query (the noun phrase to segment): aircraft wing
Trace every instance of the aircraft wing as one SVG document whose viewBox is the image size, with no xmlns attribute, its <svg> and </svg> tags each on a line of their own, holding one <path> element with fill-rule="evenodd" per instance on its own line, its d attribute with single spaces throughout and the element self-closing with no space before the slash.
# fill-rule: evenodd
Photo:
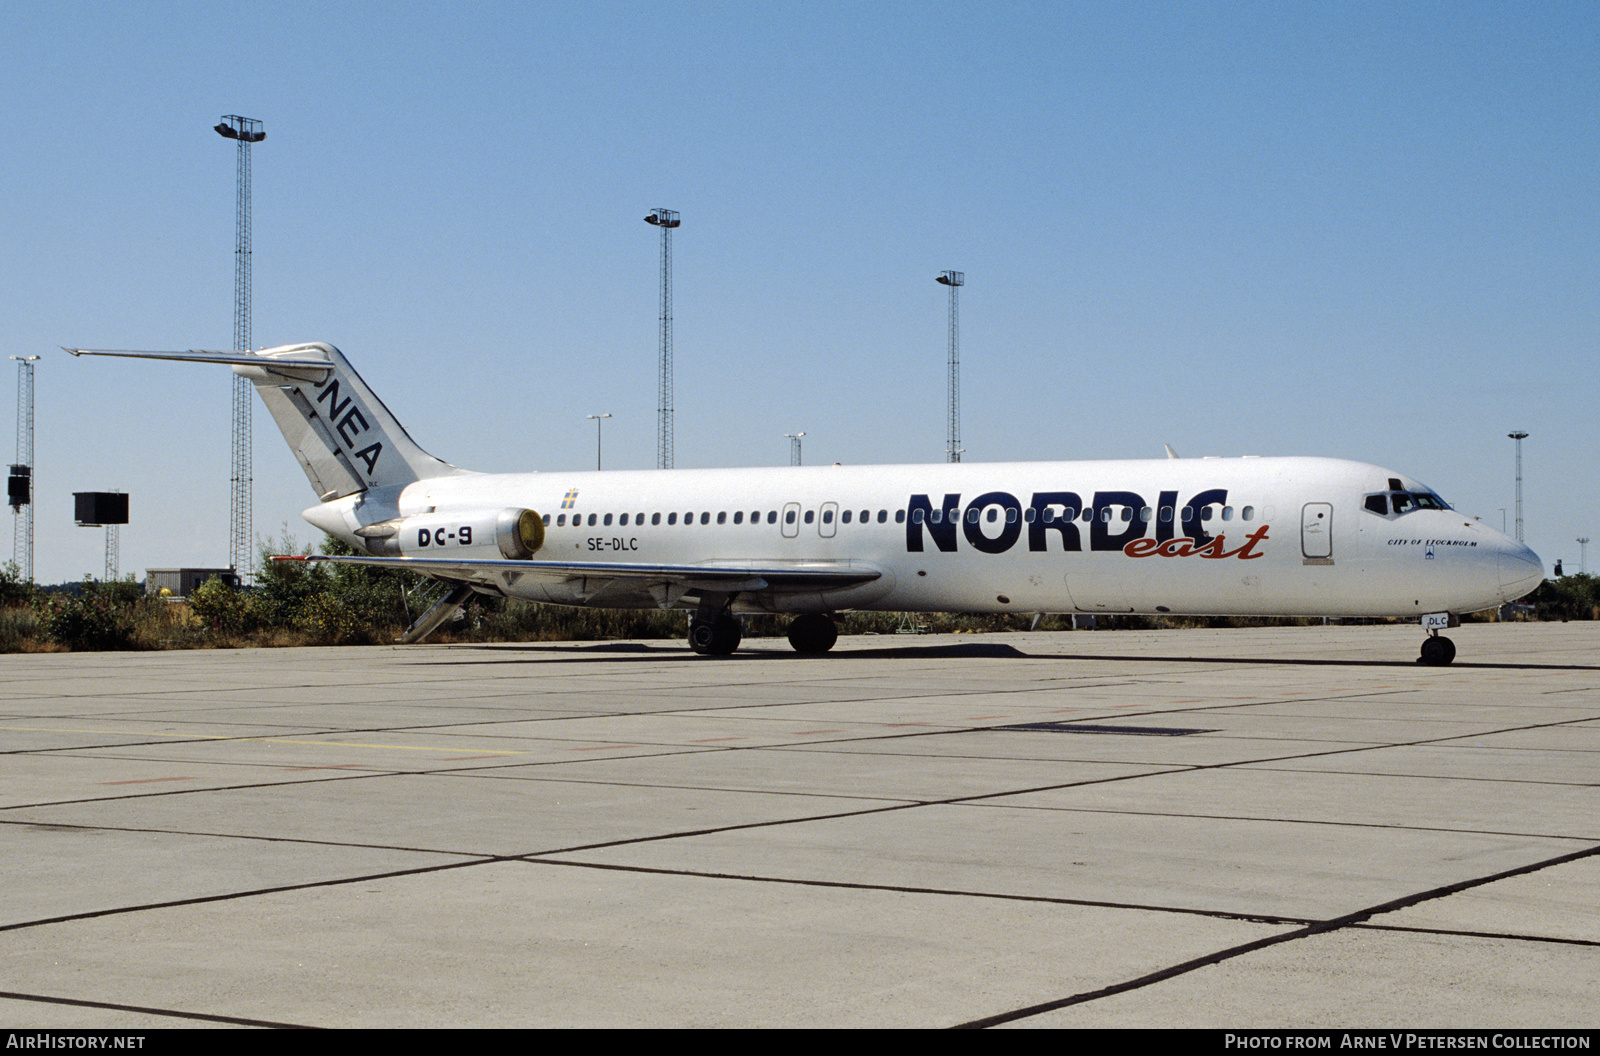
<svg viewBox="0 0 1600 1056">
<path fill-rule="evenodd" d="M 880 579 L 882 571 L 850 562 L 809 562 L 805 563 L 682 565 L 586 561 L 467 559 L 323 555 L 288 555 L 274 560 L 306 560 L 398 569 L 456 582 L 508 588 L 524 577 L 564 582 L 585 580 L 587 600 L 602 594 L 648 593 L 658 604 L 669 605 L 688 592 L 745 593 L 798 593 L 840 589 Z"/>
</svg>

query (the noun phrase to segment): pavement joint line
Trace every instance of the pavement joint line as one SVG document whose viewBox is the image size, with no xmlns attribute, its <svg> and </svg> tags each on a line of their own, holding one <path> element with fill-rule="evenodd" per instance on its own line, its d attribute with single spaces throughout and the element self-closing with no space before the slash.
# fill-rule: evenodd
<svg viewBox="0 0 1600 1056">
<path fill-rule="evenodd" d="M 1277 926 L 1309 926 L 1318 922 L 1313 919 L 1148 903 L 1121 902 L 990 891 L 878 883 L 837 881 L 770 875 L 728 873 L 529 856 L 518 860 L 531 864 L 606 871 L 845 890 L 985 899 L 990 900 L 1177 914 Z"/>
<path fill-rule="evenodd" d="M 0 998 L 24 1002 L 102 1009 L 113 1011 L 138 1013 L 159 1017 L 226 1024 L 234 1026 L 285 1029 L 309 1029 L 307 1025 L 152 1007 L 60 997 L 49 995 L 0 991 Z M 17 1030 L 13 1034 L 35 1033 L 31 1031 Z M 37 1033 L 60 1033 L 54 1030 L 42 1030 Z"/>
<path fill-rule="evenodd" d="M 1416 893 L 1301 928 L 1283 935 L 1267 937 L 1188 960 L 1161 970 L 1092 991 L 1016 1009 L 956 1025 L 968 1029 L 996 1026 L 1137 989 L 1269 947 L 1363 924 L 1372 916 L 1392 912 L 1515 876 L 1526 874 L 1600 854 L 1600 844 L 1586 849 L 1530 864 Z"/>
<path fill-rule="evenodd" d="M 1382 742 L 1265 758 L 1210 764 L 1199 764 L 1127 775 L 1118 775 L 1029 789 L 1002 791 L 914 805 L 948 804 L 1135 779 L 1168 774 L 1239 768 L 1400 747 L 1413 747 L 1460 740 L 1468 735 L 1453 734 L 1449 736 L 1398 742 Z M 188 795 L 293 784 L 301 782 L 260 782 L 245 785 L 192 789 L 176 789 L 118 797 L 92 797 L 84 799 L 0 806 L 0 810 L 141 798 L 148 796 Z M 979 726 L 934 730 L 924 730 L 868 737 L 837 739 L 821 742 L 828 745 L 857 743 L 863 741 L 885 741 L 918 737 L 1005 731 L 1005 726 Z M 365 779 L 378 776 L 443 774 L 450 775 L 473 772 L 479 768 L 452 768 L 444 771 L 405 771 L 379 770 L 367 773 L 313 779 L 305 784 L 316 781 Z M 1570 719 L 1553 722 L 1481 731 L 1471 736 L 1482 736 L 1570 725 L 1589 720 Z M 651 755 L 703 752 L 737 752 L 766 750 L 768 746 L 726 746 L 671 753 L 656 752 Z M 158 741 L 151 744 L 206 743 L 213 741 L 260 741 L 264 738 L 192 737 L 179 741 Z M 1136 715 L 1102 716 L 1122 719 L 1167 713 L 1163 712 L 1144 712 Z M 1093 721 L 1094 717 L 1085 717 L 1082 721 Z M 319 745 L 329 742 L 308 742 Z M 71 750 L 82 750 L 82 745 Z"/>
<path fill-rule="evenodd" d="M 1420 934 L 1448 935 L 1509 941 L 1581 946 L 1586 947 L 1600 947 L 1600 940 L 1583 939 L 1535 935 L 1523 933 L 1490 932 L 1453 928 L 1392 925 L 1369 923 L 1351 924 L 1351 930 L 1387 931 Z"/>
<path fill-rule="evenodd" d="M 1571 835 L 1505 830 L 1409 825 L 1390 823 L 1327 820 L 1304 817 L 1276 817 L 1236 814 L 1230 815 L 1197 814 L 1178 811 L 1144 811 L 1089 807 L 1012 804 L 1001 804 L 1005 809 L 1055 811 L 1066 813 L 1126 816 L 1313 826 L 1403 832 L 1433 832 L 1588 843 L 1594 840 L 1593 834 Z"/>
<path fill-rule="evenodd" d="M 0 933 L 93 919 L 238 900 L 277 894 L 407 877 L 515 860 L 519 856 L 493 856 L 405 869 L 281 885 L 156 902 L 83 911 L 44 918 L 0 924 Z M 446 855 L 453 852 L 426 852 Z M 303 842 L 288 840 L 278 840 L 273 842 Z"/>
</svg>

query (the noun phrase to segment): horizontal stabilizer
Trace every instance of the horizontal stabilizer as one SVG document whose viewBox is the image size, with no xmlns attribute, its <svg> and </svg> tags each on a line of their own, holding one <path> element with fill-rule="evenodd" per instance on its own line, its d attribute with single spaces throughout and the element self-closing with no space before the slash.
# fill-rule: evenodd
<svg viewBox="0 0 1600 1056">
<path fill-rule="evenodd" d="M 262 350 L 203 350 L 169 351 L 64 348 L 70 354 L 227 365 L 252 383 L 301 464 L 319 499 L 325 502 L 374 488 L 401 487 L 425 479 L 465 473 L 420 449 L 339 351 L 329 344 L 313 343 Z"/>
</svg>

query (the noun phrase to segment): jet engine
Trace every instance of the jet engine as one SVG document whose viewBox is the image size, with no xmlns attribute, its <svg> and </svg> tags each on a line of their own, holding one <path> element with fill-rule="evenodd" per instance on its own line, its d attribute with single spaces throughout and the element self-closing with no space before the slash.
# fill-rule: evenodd
<svg viewBox="0 0 1600 1056">
<path fill-rule="evenodd" d="M 481 510 L 452 513 L 436 512 L 395 519 L 357 529 L 355 534 L 362 538 L 369 554 L 386 557 L 468 557 L 476 559 L 528 559 L 542 547 L 545 533 L 543 519 L 531 509 L 509 508 L 500 510 Z"/>
</svg>

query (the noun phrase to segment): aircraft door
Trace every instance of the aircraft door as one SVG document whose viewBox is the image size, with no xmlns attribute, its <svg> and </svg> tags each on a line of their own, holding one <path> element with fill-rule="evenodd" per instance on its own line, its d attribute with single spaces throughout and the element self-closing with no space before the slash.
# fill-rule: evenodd
<svg viewBox="0 0 1600 1056">
<path fill-rule="evenodd" d="M 799 530 L 800 512 L 801 506 L 796 502 L 786 503 L 780 516 L 780 525 L 782 536 L 786 538 L 796 538 Z"/>
<path fill-rule="evenodd" d="M 1302 549 L 1304 557 L 1308 562 L 1332 562 L 1332 546 L 1331 531 L 1333 507 L 1328 503 L 1308 503 L 1303 506 L 1302 517 Z"/>
<path fill-rule="evenodd" d="M 820 510 L 818 528 L 820 536 L 824 538 L 831 538 L 835 536 L 838 517 L 838 502 L 827 502 L 822 505 Z"/>
</svg>

